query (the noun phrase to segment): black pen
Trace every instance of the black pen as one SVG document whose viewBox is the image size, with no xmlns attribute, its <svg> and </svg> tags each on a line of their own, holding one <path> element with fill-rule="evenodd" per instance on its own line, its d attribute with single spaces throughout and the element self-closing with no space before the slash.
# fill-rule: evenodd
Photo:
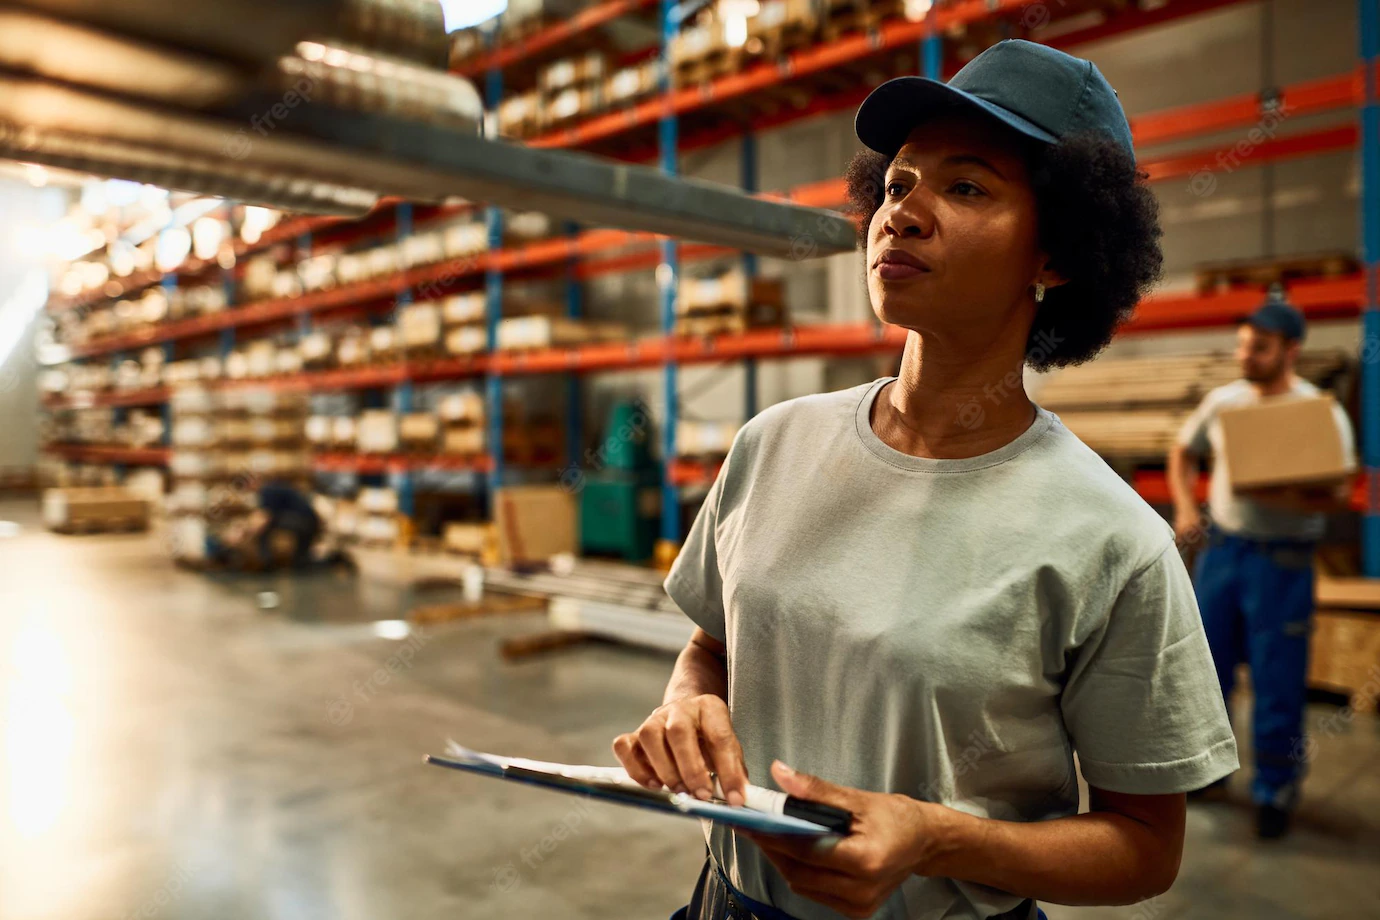
<svg viewBox="0 0 1380 920">
<path fill-rule="evenodd" d="M 745 807 L 768 814 L 783 815 L 814 823 L 827 828 L 834 834 L 843 835 L 850 833 L 853 816 L 851 812 L 841 808 L 793 796 L 783 792 L 747 784 L 746 788 Z M 724 799 L 723 791 L 716 775 L 714 779 L 716 793 L 720 799 Z"/>
</svg>

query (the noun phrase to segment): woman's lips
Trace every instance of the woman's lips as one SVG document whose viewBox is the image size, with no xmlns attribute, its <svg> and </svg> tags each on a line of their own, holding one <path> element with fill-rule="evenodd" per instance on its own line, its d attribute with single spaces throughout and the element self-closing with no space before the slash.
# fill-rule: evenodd
<svg viewBox="0 0 1380 920">
<path fill-rule="evenodd" d="M 915 277 L 930 272 L 930 267 L 922 259 L 901 250 L 893 249 L 884 252 L 879 256 L 873 268 L 883 280 L 903 280 Z"/>
<path fill-rule="evenodd" d="M 912 278 L 927 273 L 929 270 L 899 262 L 880 262 L 876 269 L 877 274 L 884 280 L 902 280 Z"/>
</svg>

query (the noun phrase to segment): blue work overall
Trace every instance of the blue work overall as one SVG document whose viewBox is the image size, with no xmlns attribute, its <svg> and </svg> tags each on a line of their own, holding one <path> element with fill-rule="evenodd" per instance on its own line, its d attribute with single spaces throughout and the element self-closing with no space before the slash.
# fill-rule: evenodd
<svg viewBox="0 0 1380 920">
<path fill-rule="evenodd" d="M 1294 805 L 1304 765 L 1304 715 L 1310 624 L 1314 601 L 1314 542 L 1282 539 L 1253 539 L 1213 529 L 1195 567 L 1195 591 L 1224 699 L 1230 700 L 1237 665 L 1244 660 L 1250 667 L 1254 704 L 1252 724 L 1256 768 L 1251 790 L 1254 803 L 1288 809 Z"/>
</svg>

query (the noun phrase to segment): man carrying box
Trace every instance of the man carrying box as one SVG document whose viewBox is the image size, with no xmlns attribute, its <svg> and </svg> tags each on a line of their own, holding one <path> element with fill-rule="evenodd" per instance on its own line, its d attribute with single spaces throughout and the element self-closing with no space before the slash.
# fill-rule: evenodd
<svg viewBox="0 0 1380 920">
<path fill-rule="evenodd" d="M 1293 372 L 1306 328 L 1301 312 L 1273 296 L 1239 327 L 1236 358 L 1244 378 L 1211 391 L 1187 420 L 1168 459 L 1170 487 L 1175 506 L 1175 531 L 1182 545 L 1206 538 L 1195 568 L 1195 591 L 1224 697 L 1229 700 L 1237 664 L 1244 658 L 1250 666 L 1254 696 L 1253 730 L 1256 767 L 1252 790 L 1260 838 L 1282 836 L 1297 798 L 1302 765 L 1297 756 L 1303 734 L 1309 631 L 1314 599 L 1313 556 L 1325 527 L 1325 512 L 1343 507 L 1355 464 L 1353 432 L 1345 412 Z M 1194 495 L 1200 456 L 1214 454 L 1208 501 L 1211 523 L 1204 521 Z"/>
</svg>

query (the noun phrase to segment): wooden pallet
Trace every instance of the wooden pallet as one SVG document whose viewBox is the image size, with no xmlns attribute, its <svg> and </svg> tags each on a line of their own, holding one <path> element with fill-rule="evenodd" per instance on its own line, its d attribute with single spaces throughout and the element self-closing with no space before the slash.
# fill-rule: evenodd
<svg viewBox="0 0 1380 920">
<path fill-rule="evenodd" d="M 904 14 L 904 0 L 826 0 L 821 13 L 820 33 L 826 41 L 834 41 L 847 34 L 873 31 L 884 21 Z"/>
<path fill-rule="evenodd" d="M 680 87 L 704 83 L 741 70 L 745 56 L 742 50 L 737 48 L 718 47 L 710 50 L 703 56 L 678 62 L 672 70 L 671 79 L 673 86 Z"/>
<path fill-rule="evenodd" d="M 406 619 L 416 624 L 432 624 L 494 615 L 519 613 L 526 614 L 546 611 L 547 598 L 530 595 L 486 592 L 478 603 L 464 601 L 425 605 L 414 608 L 407 613 Z"/>
<path fill-rule="evenodd" d="M 1318 254 L 1238 260 L 1202 264 L 1195 269 L 1195 281 L 1199 294 L 1210 294 L 1234 287 L 1285 284 L 1304 279 L 1345 277 L 1359 272 L 1359 260 L 1350 252 L 1329 252 Z"/>
<path fill-rule="evenodd" d="M 696 309 L 677 316 L 673 331 L 675 335 L 688 336 L 698 336 L 732 334 L 741 334 L 750 329 L 782 327 L 786 324 L 786 311 L 783 304 L 755 304 L 745 309 L 732 305 Z"/>
<path fill-rule="evenodd" d="M 118 518 L 78 518 L 61 527 L 50 528 L 55 532 L 66 535 L 85 535 L 107 533 L 132 533 L 147 530 L 148 526 L 147 517 L 120 517 Z"/>
</svg>

